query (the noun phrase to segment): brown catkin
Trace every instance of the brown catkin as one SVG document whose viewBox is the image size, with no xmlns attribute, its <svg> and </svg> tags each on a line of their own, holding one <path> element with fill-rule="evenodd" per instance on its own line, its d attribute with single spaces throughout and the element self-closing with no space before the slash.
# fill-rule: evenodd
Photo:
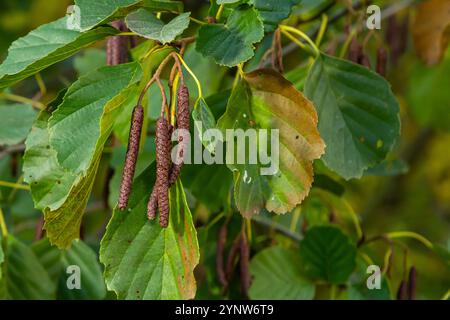
<svg viewBox="0 0 450 320">
<path fill-rule="evenodd" d="M 406 281 L 402 280 L 399 286 L 397 293 L 397 300 L 407 300 L 408 298 L 408 292 L 407 285 Z"/>
<path fill-rule="evenodd" d="M 384 47 L 380 47 L 377 51 L 377 60 L 376 69 L 377 73 L 383 77 L 386 77 L 387 59 L 387 53 Z"/>
<path fill-rule="evenodd" d="M 227 287 L 228 283 L 226 276 L 224 265 L 224 252 L 227 236 L 227 226 L 225 223 L 220 229 L 218 235 L 216 251 L 216 270 L 217 276 L 219 281 L 223 287 Z"/>
<path fill-rule="evenodd" d="M 417 271 L 415 267 L 414 266 L 410 268 L 408 280 L 408 299 L 411 300 L 415 300 L 416 298 L 416 287 Z"/>
<path fill-rule="evenodd" d="M 247 297 L 248 295 L 248 291 L 250 287 L 251 283 L 251 277 L 249 269 L 250 255 L 250 247 L 246 237 L 245 232 L 242 232 L 240 250 L 240 263 L 241 291 L 243 295 Z"/>
<path fill-rule="evenodd" d="M 116 65 L 128 62 L 128 41 L 129 41 L 128 37 L 118 36 L 113 36 L 108 39 L 106 46 L 106 53 L 107 65 L 113 66 Z M 124 32 L 128 31 L 127 27 L 123 21 L 120 20 L 112 22 L 112 26 L 119 30 L 119 31 Z"/>
<path fill-rule="evenodd" d="M 120 189 L 118 205 L 119 210 L 123 210 L 127 207 L 128 203 L 129 196 L 131 192 L 133 179 L 134 178 L 136 163 L 139 151 L 139 148 L 141 133 L 142 126 L 144 118 L 144 111 L 141 105 L 137 105 L 133 111 L 131 123 L 127 150 Z"/>
<path fill-rule="evenodd" d="M 360 63 L 363 50 L 363 49 L 362 45 L 358 42 L 357 37 L 353 38 L 350 44 L 349 50 L 348 57 L 349 60 L 355 63 Z"/>
<path fill-rule="evenodd" d="M 156 213 L 158 206 L 158 196 L 156 184 L 154 186 L 151 194 L 149 200 L 147 207 L 147 216 L 149 220 L 154 220 L 156 217 Z"/>
<path fill-rule="evenodd" d="M 159 224 L 164 228 L 168 227 L 169 211 L 169 198 L 168 194 L 169 188 L 169 176 L 171 165 L 170 153 L 171 151 L 171 142 L 169 132 L 169 123 L 164 117 L 160 117 L 157 121 L 156 126 L 156 160 L 157 164 L 156 181 L 159 216 Z"/>
<path fill-rule="evenodd" d="M 235 265 L 235 262 L 237 258 L 240 253 L 241 239 L 241 234 L 238 234 L 238 235 L 234 240 L 231 247 L 227 258 L 226 269 L 225 269 L 228 282 L 231 280 Z"/>
<path fill-rule="evenodd" d="M 189 132 L 190 122 L 189 93 L 188 88 L 184 85 L 181 85 L 178 91 L 177 98 L 177 130 L 183 130 L 179 133 L 176 160 L 172 167 L 170 175 L 169 184 L 172 185 L 175 183 L 181 171 L 184 161 L 184 153 L 189 145 L 189 141 L 184 141 L 185 136 L 184 138 L 183 134 L 185 130 Z"/>
</svg>

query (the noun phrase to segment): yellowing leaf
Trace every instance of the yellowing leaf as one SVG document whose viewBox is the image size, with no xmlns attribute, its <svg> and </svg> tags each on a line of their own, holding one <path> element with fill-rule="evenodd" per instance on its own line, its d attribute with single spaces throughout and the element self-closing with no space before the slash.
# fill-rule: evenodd
<svg viewBox="0 0 450 320">
<path fill-rule="evenodd" d="M 279 74 L 271 70 L 262 69 L 244 75 L 244 79 L 234 91 L 228 103 L 227 110 L 218 123 L 218 127 L 223 130 L 230 129 L 256 129 L 259 135 L 261 130 L 277 129 L 279 134 L 279 165 L 271 175 L 261 175 L 260 168 L 265 167 L 261 163 L 251 164 L 247 161 L 243 164 L 229 164 L 228 167 L 235 172 L 235 201 L 240 211 L 244 216 L 249 217 L 263 209 L 280 214 L 286 213 L 302 202 L 310 190 L 313 179 L 313 172 L 312 161 L 319 158 L 324 153 L 325 145 L 317 129 L 318 119 L 317 114 L 312 103 L 308 100 L 288 81 Z M 261 150 L 261 144 L 258 142 L 258 149 Z M 247 152 L 241 149 L 237 152 Z M 272 137 L 266 140 L 271 141 Z"/>
<path fill-rule="evenodd" d="M 419 56 L 431 66 L 440 62 L 450 39 L 450 0 L 428 0 L 418 6 L 414 29 L 414 43 Z"/>
</svg>

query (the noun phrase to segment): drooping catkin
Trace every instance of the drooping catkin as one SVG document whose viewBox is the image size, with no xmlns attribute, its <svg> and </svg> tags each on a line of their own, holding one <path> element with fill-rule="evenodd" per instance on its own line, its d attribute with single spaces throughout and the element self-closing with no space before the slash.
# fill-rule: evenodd
<svg viewBox="0 0 450 320">
<path fill-rule="evenodd" d="M 227 226 L 225 223 L 220 229 L 218 235 L 216 251 L 216 270 L 217 276 L 219 281 L 223 287 L 227 287 L 228 283 L 225 271 L 224 260 L 224 252 L 227 236 Z"/>
<path fill-rule="evenodd" d="M 235 266 L 235 264 L 236 260 L 240 253 L 241 239 L 241 234 L 238 234 L 236 238 L 234 240 L 230 249 L 227 259 L 226 265 L 226 269 L 225 270 L 228 283 L 229 283 L 232 277 Z"/>
<path fill-rule="evenodd" d="M 164 228 L 168 226 L 169 212 L 169 198 L 168 194 L 169 188 L 169 175 L 171 167 L 171 161 L 170 157 L 171 147 L 171 143 L 169 131 L 169 123 L 164 117 L 160 117 L 157 121 L 156 126 L 156 163 L 157 161 L 156 183 L 159 215 L 159 224 Z"/>
<path fill-rule="evenodd" d="M 135 172 L 136 163 L 139 151 L 139 148 L 142 126 L 144 118 L 144 111 L 141 105 L 137 105 L 133 111 L 130 129 L 127 151 L 125 161 L 120 189 L 118 205 L 119 210 L 123 210 L 127 207 L 129 198 L 132 188 L 132 184 Z"/>
<path fill-rule="evenodd" d="M 363 50 L 363 48 L 361 44 L 358 41 L 356 37 L 354 37 L 351 42 L 350 45 L 348 55 L 348 59 L 353 62 L 356 63 L 360 63 L 361 58 Z"/>
<path fill-rule="evenodd" d="M 410 268 L 408 280 L 408 299 L 411 300 L 415 300 L 416 298 L 416 287 L 417 271 L 415 267 L 414 266 Z"/>
<path fill-rule="evenodd" d="M 377 73 L 383 77 L 386 77 L 387 59 L 387 53 L 384 47 L 380 47 L 377 51 L 377 60 L 376 69 Z"/>
<path fill-rule="evenodd" d="M 245 232 L 242 232 L 240 250 L 240 270 L 241 290 L 242 294 L 247 297 L 248 295 L 248 291 L 250 287 L 251 283 L 251 277 L 249 269 L 250 257 L 250 247 L 246 237 Z"/>
<path fill-rule="evenodd" d="M 407 285 L 406 281 L 402 280 L 399 286 L 397 293 L 397 300 L 407 300 L 408 298 L 408 292 Z"/>
<path fill-rule="evenodd" d="M 156 184 L 155 182 L 155 186 L 154 186 L 148 202 L 147 209 L 147 216 L 149 220 L 154 220 L 156 217 L 156 213 L 158 206 L 158 196 Z"/>
<path fill-rule="evenodd" d="M 118 36 L 113 36 L 108 39 L 106 46 L 107 61 L 107 65 L 111 66 L 120 64 L 128 62 L 128 41 L 129 41 L 128 37 Z M 119 31 L 124 32 L 128 30 L 124 22 L 119 20 L 112 22 L 112 26 L 119 30 Z"/>
<path fill-rule="evenodd" d="M 189 145 L 189 142 L 184 135 L 184 133 L 189 131 L 190 121 L 189 94 L 188 88 L 184 85 L 181 85 L 178 91 L 177 96 L 177 129 L 179 130 L 177 152 L 175 162 L 172 167 L 170 175 L 169 184 L 172 185 L 175 183 L 181 171 L 184 161 L 184 155 Z"/>
</svg>

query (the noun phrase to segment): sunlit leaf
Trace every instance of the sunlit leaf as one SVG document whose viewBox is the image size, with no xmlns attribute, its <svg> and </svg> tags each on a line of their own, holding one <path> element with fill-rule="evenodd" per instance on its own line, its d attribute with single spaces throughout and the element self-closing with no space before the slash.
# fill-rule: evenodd
<svg viewBox="0 0 450 320">
<path fill-rule="evenodd" d="M 32 31 L 26 36 L 15 41 L 9 49 L 8 56 L 4 62 L 0 66 L 0 89 L 10 86 L 50 66 L 75 54 L 78 50 L 106 37 L 117 34 L 117 30 L 111 27 L 105 26 L 84 33 L 74 30 L 67 29 L 67 18 L 65 17 L 56 21 L 43 25 Z"/>
<path fill-rule="evenodd" d="M 154 14 L 144 9 L 141 9 L 126 16 L 126 23 L 129 29 L 146 38 L 158 41 L 164 44 L 171 42 L 186 29 L 189 25 L 190 20 L 189 19 L 190 13 L 184 13 L 176 17 L 166 24 L 155 16 Z"/>
<path fill-rule="evenodd" d="M 228 104 L 226 113 L 219 119 L 218 126 L 225 133 L 226 129 L 255 129 L 258 136 L 264 130 L 278 130 L 279 138 L 279 153 L 272 149 L 272 164 L 279 158 L 279 166 L 271 172 L 267 165 L 262 166 L 260 162 L 252 164 L 247 160 L 245 164 L 227 164 L 235 175 L 235 201 L 242 215 L 248 217 L 258 213 L 263 208 L 281 215 L 291 210 L 303 200 L 309 192 L 313 179 L 312 161 L 322 155 L 325 147 L 317 128 L 317 116 L 313 104 L 307 99 L 279 74 L 274 71 L 262 69 L 244 75 L 244 79 L 233 92 Z M 273 134 L 275 142 L 271 148 L 275 148 L 277 144 L 275 132 L 267 132 L 267 142 L 271 142 Z M 241 145 L 235 153 L 247 155 L 246 145 Z M 262 143 L 250 147 L 262 149 Z M 268 171 L 263 176 L 261 170 L 263 166 Z"/>
<path fill-rule="evenodd" d="M 211 56 L 218 64 L 228 66 L 234 66 L 250 59 L 254 54 L 253 44 L 257 43 L 263 38 L 264 32 L 263 24 L 257 11 L 252 7 L 243 5 L 235 9 L 228 18 L 226 24 L 208 24 L 203 26 L 199 29 L 198 36 L 196 43 L 196 49 L 205 56 Z"/>
<path fill-rule="evenodd" d="M 193 299 L 196 291 L 196 283 L 193 271 L 199 260 L 199 251 L 196 232 L 181 183 L 178 181 L 170 190 L 170 216 L 168 228 L 162 229 L 156 221 L 148 221 L 146 214 L 146 209 L 149 196 L 155 177 L 155 165 L 153 164 L 141 175 L 135 181 L 129 204 L 129 209 L 123 212 L 115 211 L 109 224 L 105 235 L 101 242 L 100 259 L 105 266 L 105 277 L 108 289 L 115 291 L 119 299 Z"/>
<path fill-rule="evenodd" d="M 270 32 L 276 29 L 279 23 L 285 19 L 290 15 L 292 7 L 302 1 L 300 0 L 250 0 L 250 3 L 254 5 L 259 12 L 262 19 L 264 23 L 265 32 Z"/>
</svg>

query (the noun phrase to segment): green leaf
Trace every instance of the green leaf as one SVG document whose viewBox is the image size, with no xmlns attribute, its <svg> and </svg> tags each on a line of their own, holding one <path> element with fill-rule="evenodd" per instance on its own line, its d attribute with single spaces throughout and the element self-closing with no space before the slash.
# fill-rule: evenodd
<svg viewBox="0 0 450 320">
<path fill-rule="evenodd" d="M 409 166 L 405 161 L 398 159 L 392 160 L 386 160 L 382 162 L 374 167 L 369 168 L 364 174 L 364 176 L 382 176 L 386 177 L 395 176 L 406 174 L 409 170 Z"/>
<path fill-rule="evenodd" d="M 85 75 L 90 72 L 106 65 L 106 55 L 105 50 L 94 48 L 90 48 L 85 50 L 81 55 L 77 55 L 74 59 L 74 67 L 77 72 L 79 77 Z"/>
<path fill-rule="evenodd" d="M 164 44 L 172 42 L 178 36 L 182 34 L 185 29 L 189 26 L 190 18 L 190 13 L 184 13 L 176 17 L 166 24 L 155 16 L 155 15 L 145 9 L 141 9 L 126 16 L 126 23 L 129 29 L 146 38 L 158 41 Z"/>
<path fill-rule="evenodd" d="M 272 247 L 259 252 L 252 260 L 250 266 L 250 271 L 253 277 L 253 281 L 249 291 L 249 295 L 251 299 L 260 300 L 310 300 L 314 298 L 315 292 L 315 285 L 303 276 L 300 269 L 301 261 L 295 252 L 279 247 Z"/>
<path fill-rule="evenodd" d="M 391 300 L 390 292 L 390 288 L 389 283 L 385 277 L 386 276 L 382 276 L 381 281 L 381 289 L 369 289 L 366 282 L 350 285 L 348 292 L 348 300 Z"/>
<path fill-rule="evenodd" d="M 6 294 L 9 299 L 31 300 L 50 299 L 54 299 L 56 287 L 36 256 L 30 248 L 10 235 L 7 240 L 6 259 L 5 273 L 2 281 L 4 281 L 6 286 Z"/>
<path fill-rule="evenodd" d="M 4 259 L 3 244 L 3 238 L 0 234 L 0 282 L 1 282 L 2 277 L 3 273 L 3 265 Z M 1 283 L 0 284 L 0 288 L 2 286 Z M 0 292 L 0 296 L 1 298 L 1 294 Z"/>
<path fill-rule="evenodd" d="M 125 16 L 129 13 L 137 9 L 141 4 L 141 0 L 98 0 L 94 1 L 90 0 L 75 0 L 75 5 L 78 6 L 80 16 L 79 18 L 80 28 L 83 32 L 101 24 L 104 24 L 110 21 L 116 20 Z"/>
<path fill-rule="evenodd" d="M 295 206 L 301 203 L 308 193 L 312 183 L 313 177 L 312 161 L 320 157 L 324 151 L 324 145 L 317 129 L 317 116 L 313 104 L 309 101 L 286 80 L 279 74 L 274 71 L 262 69 L 244 75 L 244 80 L 237 86 L 229 100 L 226 113 L 218 120 L 218 126 L 224 133 L 226 129 L 253 129 L 260 135 L 261 129 L 268 130 L 267 137 L 269 143 L 272 139 L 270 135 L 275 134 L 271 129 L 279 130 L 279 152 L 275 149 L 271 151 L 272 160 L 279 158 L 279 168 L 273 168 L 277 172 L 267 172 L 269 175 L 261 175 L 261 168 L 268 169 L 268 165 L 262 166 L 259 160 L 257 164 L 252 164 L 246 159 L 246 164 L 229 164 L 228 166 L 235 174 L 235 201 L 242 215 L 249 217 L 265 208 L 269 211 L 281 214 L 291 211 Z M 247 154 L 247 147 L 241 144 L 235 153 Z M 259 144 L 252 147 L 262 149 Z M 277 148 L 275 143 L 271 148 Z"/>
<path fill-rule="evenodd" d="M 104 67 L 89 73 L 85 76 L 79 78 L 68 90 L 62 102 L 49 120 L 50 144 L 57 153 L 59 165 L 75 173 L 84 173 L 89 167 L 95 155 L 103 144 L 112 129 L 112 123 L 125 96 L 124 92 L 129 86 L 133 86 L 141 76 L 141 70 L 137 62 L 110 67 Z"/>
<path fill-rule="evenodd" d="M 25 139 L 29 132 L 32 126 L 33 122 L 36 117 L 37 113 L 30 105 L 22 104 L 12 104 L 10 105 L 0 105 L 0 114 L 2 115 L 0 118 L 0 145 L 12 145 L 17 144 L 21 142 Z"/>
<path fill-rule="evenodd" d="M 303 21 L 308 21 L 316 17 L 322 13 L 328 7 L 334 4 L 336 2 L 333 0 L 302 0 L 299 5 L 297 10 L 295 10 L 294 14 L 298 15 L 299 18 Z"/>
<path fill-rule="evenodd" d="M 32 31 L 26 36 L 15 41 L 9 49 L 8 55 L 6 59 L 0 67 L 0 89 L 11 86 L 16 83 L 54 64 L 71 56 L 82 48 L 90 45 L 99 40 L 118 33 L 117 29 L 107 26 L 100 27 L 84 33 L 74 30 L 67 29 L 67 16 L 56 21 L 43 25 Z"/>
<path fill-rule="evenodd" d="M 399 105 L 391 90 L 389 83 L 382 77 L 362 66 L 322 54 L 316 60 L 309 73 L 305 88 L 305 95 L 315 103 L 319 117 L 319 130 L 327 146 L 326 153 L 322 159 L 328 167 L 346 179 L 361 177 L 366 169 L 374 166 L 382 161 L 393 147 L 400 133 Z"/>
<path fill-rule="evenodd" d="M 136 62 L 112 67 L 106 67 L 82 77 L 69 88 L 57 110 L 50 116 L 49 111 L 43 112 L 36 123 L 35 127 L 26 142 L 27 148 L 24 159 L 24 180 L 30 184 L 35 206 L 44 211 L 45 223 L 44 227 L 51 242 L 61 248 L 68 247 L 79 235 L 79 230 L 84 210 L 90 195 L 101 157 L 104 144 L 112 130 L 115 120 L 121 111 L 120 107 L 130 100 L 137 100 L 136 83 L 141 73 L 139 66 Z"/>
<path fill-rule="evenodd" d="M 409 83 L 407 90 L 407 98 L 411 108 L 414 117 L 421 125 L 439 129 L 450 130 L 450 113 L 448 109 L 450 98 L 450 80 L 448 76 L 450 73 L 450 46 L 443 60 L 439 65 L 432 67 L 428 67 L 424 64 L 418 61 L 411 63 L 413 67 L 411 75 L 408 77 Z"/>
<path fill-rule="evenodd" d="M 344 234 L 341 230 L 333 226 L 318 226 L 312 228 L 307 231 L 304 238 L 300 244 L 300 252 L 305 272 L 314 279 L 323 280 L 333 284 L 341 284 L 346 282 L 348 278 L 355 268 L 356 264 L 356 248 L 355 244 L 351 242 L 350 238 Z"/>
<path fill-rule="evenodd" d="M 160 0 L 143 0 L 143 6 L 147 9 L 157 12 L 166 11 L 171 12 L 182 13 L 184 10 L 184 4 L 182 1 Z"/>
<path fill-rule="evenodd" d="M 246 5 L 242 5 L 234 10 L 228 18 L 226 24 L 209 24 L 202 26 L 199 30 L 195 49 L 205 56 L 213 57 L 217 64 L 228 66 L 235 66 L 252 58 L 254 54 L 254 49 L 253 44 L 261 41 L 264 35 L 264 27 L 257 11 L 252 7 Z"/>
<path fill-rule="evenodd" d="M 70 249 L 66 250 L 60 250 L 50 244 L 47 238 L 33 244 L 32 249 L 41 263 L 47 271 L 51 278 L 57 286 L 57 295 L 58 299 L 103 299 L 106 294 L 106 288 L 103 280 L 101 268 L 96 253 L 82 241 L 74 241 Z M 67 278 L 71 275 L 66 273 L 67 267 L 74 265 L 80 267 L 81 277 L 81 289 L 75 289 L 71 290 L 67 288 Z"/>
<path fill-rule="evenodd" d="M 250 3 L 254 5 L 259 12 L 262 19 L 264 23 L 265 32 L 269 32 L 273 31 L 277 28 L 279 23 L 285 19 L 290 15 L 292 7 L 300 2 L 302 0 L 250 0 L 249 4 Z"/>
<path fill-rule="evenodd" d="M 170 216 L 168 228 L 162 229 L 156 221 L 149 221 L 146 216 L 146 209 L 149 196 L 155 177 L 156 165 L 152 164 L 146 171 L 135 180 L 128 210 L 123 212 L 115 211 L 110 221 L 105 235 L 101 242 L 100 259 L 105 266 L 105 277 L 108 289 L 115 291 L 119 299 L 191 299 L 195 297 L 196 285 L 193 271 L 199 260 L 199 251 L 196 231 L 180 180 L 170 189 Z"/>
<path fill-rule="evenodd" d="M 193 109 L 192 113 L 192 117 L 194 121 L 194 125 L 196 126 L 198 134 L 202 135 L 205 131 L 216 128 L 216 121 L 211 111 L 204 98 L 200 98 L 197 106 Z M 202 143 L 209 152 L 214 153 L 214 141 L 208 141 L 203 139 L 203 136 L 198 137 Z"/>
</svg>

